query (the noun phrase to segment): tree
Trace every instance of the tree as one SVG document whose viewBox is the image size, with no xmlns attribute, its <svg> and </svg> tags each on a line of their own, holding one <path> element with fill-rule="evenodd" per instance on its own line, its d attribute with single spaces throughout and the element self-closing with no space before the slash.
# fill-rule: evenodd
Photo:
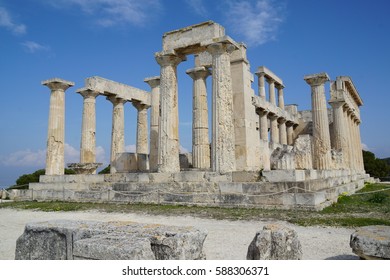
<svg viewBox="0 0 390 280">
<path fill-rule="evenodd" d="M 363 154 L 364 166 L 366 172 L 372 176 L 377 178 L 381 177 L 385 177 L 389 176 L 390 172 L 390 167 L 385 161 L 375 157 L 375 154 L 371 152 L 363 150 Z"/>
<path fill-rule="evenodd" d="M 28 184 L 30 183 L 39 182 L 39 179 L 40 175 L 44 175 L 45 174 L 45 170 L 44 169 L 40 169 L 30 174 L 24 174 L 19 177 L 16 181 L 16 185 L 13 186 L 8 189 L 12 189 L 15 188 L 22 189 L 28 189 Z M 67 174 L 75 174 L 75 172 L 73 170 L 64 168 L 64 173 Z"/>
<path fill-rule="evenodd" d="M 103 169 L 99 172 L 97 173 L 100 174 L 109 174 L 110 172 L 110 165 L 109 165 Z"/>
</svg>

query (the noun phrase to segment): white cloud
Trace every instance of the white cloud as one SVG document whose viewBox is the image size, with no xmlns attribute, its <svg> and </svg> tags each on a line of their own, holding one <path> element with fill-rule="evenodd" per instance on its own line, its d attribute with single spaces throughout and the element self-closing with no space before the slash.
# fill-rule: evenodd
<svg viewBox="0 0 390 280">
<path fill-rule="evenodd" d="M 189 153 L 189 150 L 186 148 L 180 145 L 180 149 L 179 147 L 180 151 L 180 153 L 183 153 L 181 154 L 185 153 Z"/>
<path fill-rule="evenodd" d="M 275 40 L 279 25 L 283 22 L 283 7 L 275 1 L 269 0 L 258 0 L 254 1 L 228 1 L 228 8 L 226 12 L 227 21 L 233 32 L 243 37 L 245 43 L 252 46 L 257 46 L 265 43 L 269 41 Z"/>
<path fill-rule="evenodd" d="M 0 27 L 4 27 L 12 32 L 17 35 L 25 34 L 26 32 L 26 26 L 23 24 L 16 23 L 12 18 L 10 14 L 5 8 L 1 7 L 0 8 Z"/>
<path fill-rule="evenodd" d="M 109 160 L 107 160 L 104 148 L 101 146 L 97 146 L 96 149 L 96 162 L 101 163 L 103 163 L 105 165 L 109 163 Z"/>
<path fill-rule="evenodd" d="M 186 0 L 187 4 L 189 5 L 192 10 L 192 11 L 201 16 L 206 17 L 209 15 L 209 14 L 205 6 L 204 5 L 203 0 Z"/>
<path fill-rule="evenodd" d="M 75 6 L 81 9 L 85 14 L 96 18 L 95 22 L 100 25 L 106 27 L 122 24 L 145 25 L 153 15 L 161 9 L 160 0 L 82 0 L 58 0 L 56 1 L 51 1 L 49 4 L 57 8 L 69 8 Z"/>
<path fill-rule="evenodd" d="M 22 42 L 22 46 L 26 49 L 26 51 L 30 53 L 34 53 L 38 51 L 49 51 L 50 49 L 50 47 L 42 45 L 38 43 L 31 41 L 27 41 L 23 43 Z"/>
<path fill-rule="evenodd" d="M 33 151 L 29 149 L 24 149 L 26 150 L 17 151 L 8 155 L 9 156 L 3 157 L 0 161 L 2 165 L 7 166 L 21 167 L 32 166 L 42 167 L 45 165 L 46 151 L 44 150 Z"/>
</svg>

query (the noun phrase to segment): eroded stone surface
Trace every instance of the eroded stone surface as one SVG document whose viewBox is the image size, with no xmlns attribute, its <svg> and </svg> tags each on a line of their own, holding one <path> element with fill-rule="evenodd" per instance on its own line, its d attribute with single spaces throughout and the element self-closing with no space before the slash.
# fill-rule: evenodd
<svg viewBox="0 0 390 280">
<path fill-rule="evenodd" d="M 84 221 L 55 220 L 44 222 L 30 223 L 26 225 L 24 233 L 18 238 L 16 246 L 15 259 L 42 260 L 93 259 L 109 260 L 114 259 L 155 259 L 159 260 L 180 259 L 206 259 L 203 250 L 203 244 L 208 232 L 190 227 L 180 227 L 151 224 L 142 224 L 130 222 L 106 222 Z"/>
<path fill-rule="evenodd" d="M 270 224 L 263 227 L 261 231 L 257 232 L 253 240 L 248 248 L 247 256 L 247 260 L 298 260 L 302 259 L 302 250 L 300 242 L 297 235 L 296 231 L 287 227 L 276 224 Z"/>
<path fill-rule="evenodd" d="M 363 259 L 390 259 L 390 226 L 368 226 L 360 228 L 351 235 L 350 242 L 350 246 L 353 252 Z"/>
</svg>

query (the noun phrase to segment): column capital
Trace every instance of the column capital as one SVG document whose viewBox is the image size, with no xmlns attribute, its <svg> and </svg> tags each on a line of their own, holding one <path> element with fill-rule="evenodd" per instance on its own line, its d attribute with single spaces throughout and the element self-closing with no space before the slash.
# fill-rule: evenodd
<svg viewBox="0 0 390 280">
<path fill-rule="evenodd" d="M 282 90 L 286 87 L 284 85 L 277 83 L 275 83 L 275 87 L 279 90 Z"/>
<path fill-rule="evenodd" d="M 278 117 L 277 120 L 279 124 L 287 123 L 286 122 L 287 120 L 283 117 Z"/>
<path fill-rule="evenodd" d="M 48 87 L 52 90 L 64 90 L 64 91 L 70 87 L 74 86 L 76 84 L 73 82 L 69 81 L 58 78 L 53 78 L 41 82 L 41 84 Z"/>
<path fill-rule="evenodd" d="M 96 98 L 100 93 L 97 91 L 87 88 L 81 88 L 77 90 L 76 93 L 78 93 L 85 98 Z"/>
<path fill-rule="evenodd" d="M 156 87 L 160 86 L 160 76 L 155 76 L 153 77 L 148 77 L 144 79 L 144 82 L 148 84 L 151 88 L 152 89 L 156 88 Z"/>
<path fill-rule="evenodd" d="M 332 101 L 332 100 L 328 102 L 331 106 L 333 108 L 339 108 L 344 106 L 345 102 L 346 101 Z"/>
<path fill-rule="evenodd" d="M 128 101 L 122 98 L 116 96 L 118 95 L 108 95 L 106 99 L 110 101 L 114 106 L 123 103 L 121 104 L 125 104 Z"/>
<path fill-rule="evenodd" d="M 217 55 L 225 53 L 225 52 L 230 54 L 231 53 L 236 49 L 236 46 L 233 44 L 229 42 L 216 42 L 218 43 L 213 43 L 207 46 L 207 51 L 212 55 Z"/>
<path fill-rule="evenodd" d="M 201 66 L 202 67 L 197 67 L 190 69 L 187 70 L 186 73 L 187 74 L 193 79 L 196 80 L 201 79 L 205 79 L 211 74 L 210 70 L 205 67 Z"/>
<path fill-rule="evenodd" d="M 147 109 L 151 106 L 142 103 L 138 101 L 133 101 L 131 102 L 134 107 L 139 111 L 146 109 Z"/>
<path fill-rule="evenodd" d="M 304 76 L 304 80 L 311 86 L 319 86 L 324 84 L 325 82 L 330 81 L 330 79 L 327 73 L 323 72 L 321 73 L 308 75 Z"/>
<path fill-rule="evenodd" d="M 265 78 L 267 82 L 267 83 L 272 84 L 276 85 L 275 84 L 275 82 L 276 82 L 273 78 L 269 77 L 266 76 Z"/>
<path fill-rule="evenodd" d="M 181 62 L 186 60 L 186 58 L 185 56 L 181 56 L 177 54 L 173 51 L 169 52 L 164 51 L 162 52 L 155 53 L 155 58 L 158 64 L 163 67 L 164 66 L 170 66 L 168 65 L 176 66 Z"/>
</svg>

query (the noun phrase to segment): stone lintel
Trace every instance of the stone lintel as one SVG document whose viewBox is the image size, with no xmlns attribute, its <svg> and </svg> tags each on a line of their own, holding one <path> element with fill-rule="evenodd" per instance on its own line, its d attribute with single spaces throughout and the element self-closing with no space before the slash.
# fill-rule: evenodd
<svg viewBox="0 0 390 280">
<path fill-rule="evenodd" d="M 255 73 L 257 76 L 264 75 L 265 78 L 270 79 L 274 81 L 276 86 L 282 86 L 284 89 L 283 81 L 279 77 L 266 67 L 261 65 Z"/>
<path fill-rule="evenodd" d="M 51 89 L 55 90 L 56 89 L 61 89 L 66 90 L 66 89 L 75 85 L 75 83 L 73 82 L 58 78 L 53 78 L 51 79 L 45 80 L 41 82 L 41 84 L 47 86 Z"/>
<path fill-rule="evenodd" d="M 270 102 L 262 100 L 260 96 L 258 96 L 254 95 L 253 97 L 252 95 L 252 103 L 255 107 L 257 111 L 263 111 L 268 112 L 269 116 L 273 116 L 277 118 L 282 118 L 286 120 L 286 122 L 288 121 L 295 124 L 298 124 L 299 122 L 297 114 L 297 105 L 286 105 L 287 108 L 284 110 L 281 109 L 275 105 L 270 103 Z M 295 106 L 295 109 L 290 110 L 287 106 Z"/>
<path fill-rule="evenodd" d="M 96 76 L 86 78 L 85 83 L 85 87 L 92 90 L 99 92 L 104 95 L 113 95 L 119 98 L 123 99 L 127 101 L 132 101 L 134 100 L 146 105 L 150 106 L 151 102 L 150 98 L 150 94 L 149 92 L 121 83 L 110 80 Z"/>
<path fill-rule="evenodd" d="M 336 78 L 338 79 L 336 80 L 340 80 L 344 82 L 351 96 L 359 107 L 363 105 L 363 102 L 356 88 L 353 83 L 351 78 L 347 76 L 340 76 Z"/>
<path fill-rule="evenodd" d="M 321 85 L 330 80 L 330 79 L 327 73 L 326 72 L 322 72 L 322 73 L 306 75 L 305 74 L 304 79 L 309 85 L 313 86 L 317 86 Z"/>
<path fill-rule="evenodd" d="M 218 38 L 225 35 L 225 29 L 220 25 L 212 21 L 207 21 L 197 24 L 193 25 L 183 28 L 164 33 L 163 38 L 163 50 L 180 50 L 180 52 L 184 54 L 189 53 L 193 53 L 197 52 L 197 49 L 202 49 L 201 42 L 215 38 Z"/>
</svg>

